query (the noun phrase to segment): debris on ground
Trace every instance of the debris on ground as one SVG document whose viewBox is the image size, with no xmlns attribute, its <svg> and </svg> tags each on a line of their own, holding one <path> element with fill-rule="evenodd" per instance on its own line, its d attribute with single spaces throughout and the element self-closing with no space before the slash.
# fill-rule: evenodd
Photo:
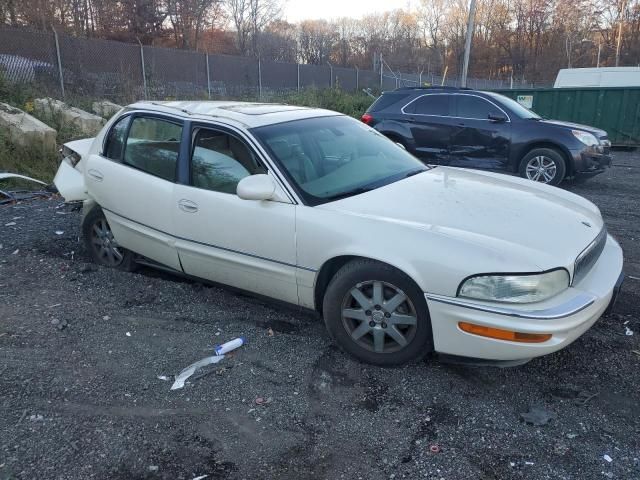
<svg viewBox="0 0 640 480">
<path fill-rule="evenodd" d="M 530 406 L 528 412 L 520 413 L 520 419 L 526 423 L 535 426 L 542 426 L 547 424 L 551 420 L 556 416 L 553 413 L 541 406 L 537 405 Z"/>
<path fill-rule="evenodd" d="M 35 415 L 31 415 L 29 418 L 30 421 L 43 421 L 44 419 L 43 415 L 39 414 L 33 414 Z"/>
<path fill-rule="evenodd" d="M 612 457 L 611 457 L 607 454 L 606 453 L 603 457 L 603 459 L 609 463 L 611 463 L 613 461 Z"/>
<path fill-rule="evenodd" d="M 224 358 L 224 354 L 231 352 L 244 344 L 244 337 L 239 337 L 223 344 L 219 345 L 214 348 L 216 355 L 210 356 L 192 364 L 181 371 L 176 377 L 171 389 L 174 390 L 183 388 L 185 381 L 189 378 L 199 369 L 219 362 Z"/>
<path fill-rule="evenodd" d="M 163 381 L 167 381 L 170 379 L 166 376 L 164 375 L 161 375 L 157 376 L 158 379 Z"/>
<path fill-rule="evenodd" d="M 57 191 L 51 186 L 47 186 L 46 183 L 36 179 L 22 175 L 5 172 L 1 172 L 0 175 L 0 180 L 11 179 L 18 179 L 30 181 L 48 187 L 43 190 L 12 190 L 10 191 L 0 190 L 0 205 L 14 203 L 24 200 L 28 200 L 36 198 L 44 198 L 50 196 Z"/>
<path fill-rule="evenodd" d="M 429 450 L 431 453 L 436 454 L 440 452 L 441 450 L 439 446 L 440 445 L 435 444 L 431 444 L 433 445 L 430 445 Z"/>
</svg>

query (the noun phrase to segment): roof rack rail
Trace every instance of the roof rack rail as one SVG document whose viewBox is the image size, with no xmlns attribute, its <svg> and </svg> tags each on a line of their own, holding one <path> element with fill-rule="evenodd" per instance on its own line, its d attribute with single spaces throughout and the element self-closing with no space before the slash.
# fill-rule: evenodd
<svg viewBox="0 0 640 480">
<path fill-rule="evenodd" d="M 430 89 L 449 90 L 471 90 L 471 88 L 465 87 L 442 86 L 434 85 L 428 86 L 410 86 L 400 87 L 395 90 L 426 90 Z"/>
</svg>

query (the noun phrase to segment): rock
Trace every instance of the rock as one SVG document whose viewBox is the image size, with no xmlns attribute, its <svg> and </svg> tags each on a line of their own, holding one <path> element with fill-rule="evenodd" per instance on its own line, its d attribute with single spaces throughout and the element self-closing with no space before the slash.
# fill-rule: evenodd
<svg viewBox="0 0 640 480">
<path fill-rule="evenodd" d="M 57 326 L 58 330 L 62 331 L 63 330 L 68 326 L 68 324 L 66 320 L 62 320 L 61 322 L 57 324 Z"/>
<path fill-rule="evenodd" d="M 95 136 L 101 129 L 105 122 L 103 118 L 74 107 L 69 106 L 63 102 L 50 98 L 34 99 L 34 109 L 42 115 L 53 117 L 59 117 L 63 124 L 71 126 L 83 134 L 90 136 Z"/>
<path fill-rule="evenodd" d="M 123 107 L 110 101 L 104 100 L 97 102 L 93 102 L 92 107 L 93 112 L 98 115 L 106 119 L 110 118 L 121 110 Z"/>
<path fill-rule="evenodd" d="M 0 128 L 7 133 L 9 141 L 13 144 L 22 147 L 36 148 L 41 151 L 49 151 L 54 152 L 56 148 L 56 138 L 57 132 L 53 129 L 34 117 L 19 109 L 13 107 L 5 103 L 0 103 Z"/>
</svg>

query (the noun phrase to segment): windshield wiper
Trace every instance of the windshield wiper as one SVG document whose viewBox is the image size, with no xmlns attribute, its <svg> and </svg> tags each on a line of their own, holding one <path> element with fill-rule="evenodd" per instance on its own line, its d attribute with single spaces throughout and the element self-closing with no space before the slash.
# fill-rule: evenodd
<svg viewBox="0 0 640 480">
<path fill-rule="evenodd" d="M 327 197 L 325 199 L 331 201 L 349 197 L 363 193 L 373 190 L 373 187 L 359 187 Z"/>
</svg>

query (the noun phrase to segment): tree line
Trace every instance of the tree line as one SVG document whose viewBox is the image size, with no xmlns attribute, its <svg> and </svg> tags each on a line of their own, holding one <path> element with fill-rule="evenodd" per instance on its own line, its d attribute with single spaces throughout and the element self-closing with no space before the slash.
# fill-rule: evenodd
<svg viewBox="0 0 640 480">
<path fill-rule="evenodd" d="M 6 25 L 48 30 L 53 28 L 75 35 L 218 53 L 252 56 L 278 61 L 353 67 L 379 70 L 380 66 L 395 71 L 416 72 L 457 75 L 461 68 L 469 0 L 422 0 L 410 9 L 397 9 L 385 13 L 365 15 L 361 19 L 306 20 L 293 24 L 284 19 L 282 0 L 0 0 L 0 20 Z M 535 83 L 552 81 L 560 67 L 640 65 L 640 0 L 478 0 L 470 66 L 470 76 L 493 79 L 525 81 Z"/>
</svg>

